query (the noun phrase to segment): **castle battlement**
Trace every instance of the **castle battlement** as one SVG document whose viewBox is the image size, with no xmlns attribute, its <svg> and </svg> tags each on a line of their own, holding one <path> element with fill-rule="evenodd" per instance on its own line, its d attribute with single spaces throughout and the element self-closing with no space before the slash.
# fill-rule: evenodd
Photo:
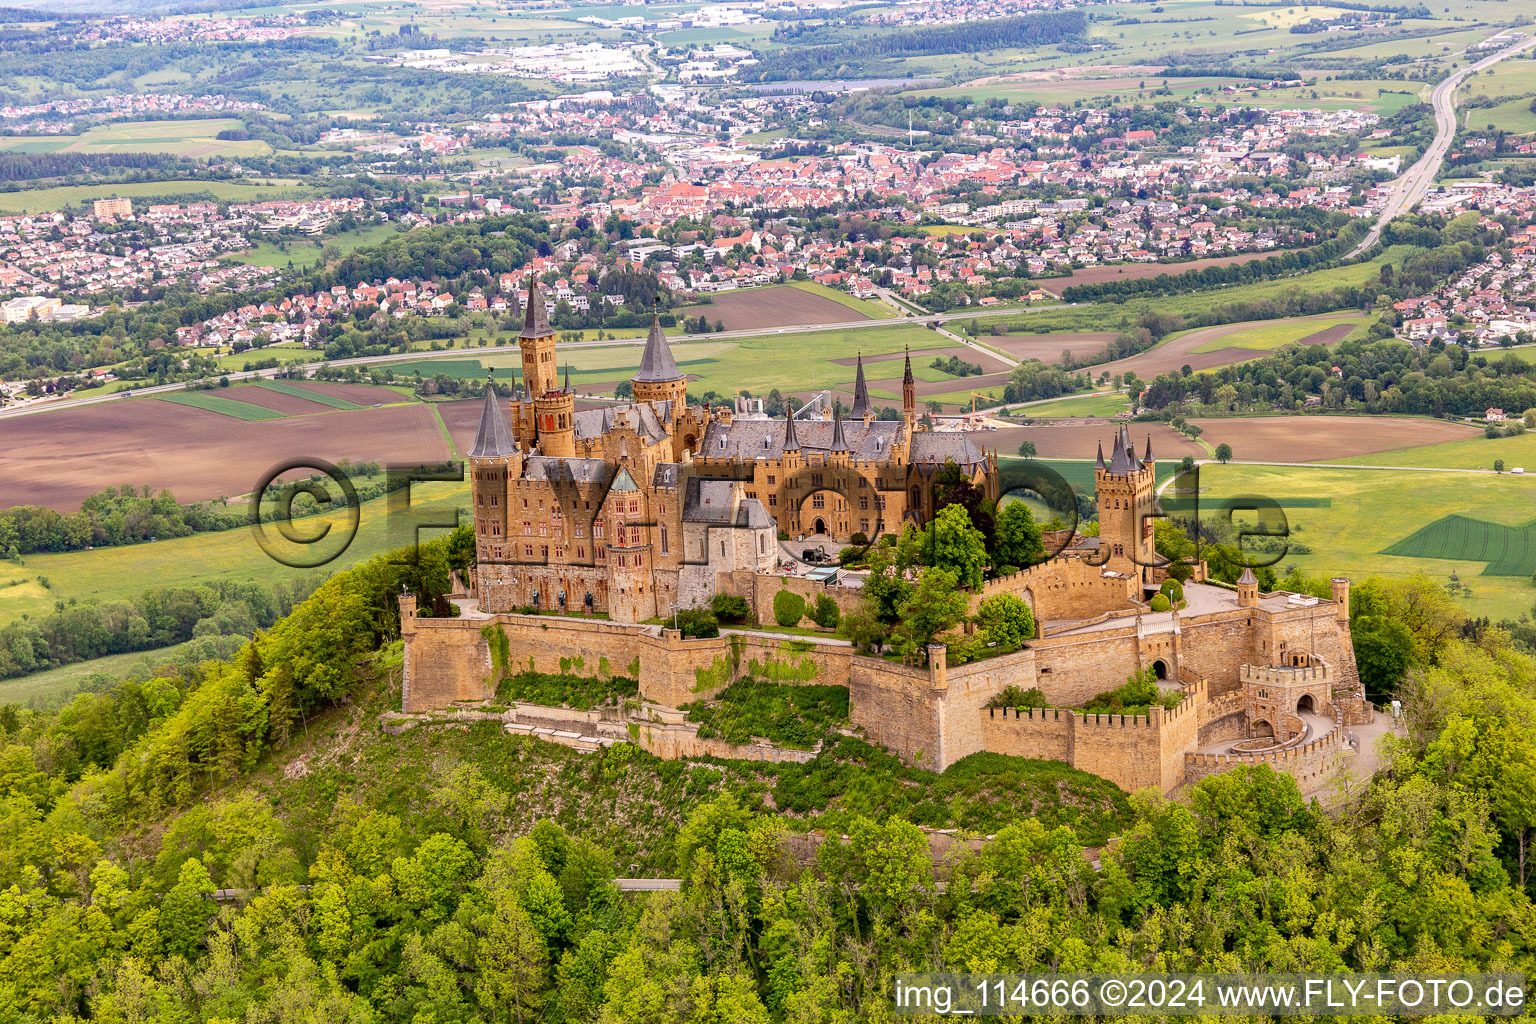
<svg viewBox="0 0 1536 1024">
<path fill-rule="evenodd" d="M 1323 683 L 1330 683 L 1332 679 L 1332 672 L 1326 664 L 1311 666 L 1285 667 L 1281 666 L 1262 666 L 1245 664 L 1240 667 L 1239 678 L 1242 683 L 1264 684 L 1280 687 L 1302 684 Z"/>
</svg>

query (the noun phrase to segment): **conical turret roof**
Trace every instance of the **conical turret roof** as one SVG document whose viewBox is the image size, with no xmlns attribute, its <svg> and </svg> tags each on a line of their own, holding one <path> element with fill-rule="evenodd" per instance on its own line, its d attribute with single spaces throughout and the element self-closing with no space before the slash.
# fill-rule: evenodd
<svg viewBox="0 0 1536 1024">
<path fill-rule="evenodd" d="M 801 447 L 796 435 L 795 422 L 795 411 L 792 404 L 786 402 L 786 433 L 782 448 L 786 451 L 797 450 Z"/>
<path fill-rule="evenodd" d="M 655 383 L 672 382 L 682 379 L 684 375 L 677 366 L 659 322 L 659 318 L 653 315 L 653 321 L 648 335 L 639 369 L 631 379 L 636 382 Z"/>
<path fill-rule="evenodd" d="M 853 405 L 850 414 L 854 419 L 862 419 L 870 412 L 870 400 L 860 353 L 857 358 Z"/>
<path fill-rule="evenodd" d="M 829 450 L 835 452 L 852 450 L 845 438 L 840 404 L 834 407 L 833 432 Z"/>
<path fill-rule="evenodd" d="M 518 338 L 541 338 L 554 334 L 548 323 L 548 315 L 536 278 L 530 270 L 528 281 L 528 298 L 525 310 L 524 327 Z"/>
<path fill-rule="evenodd" d="M 472 458 L 494 458 L 512 454 L 517 448 L 505 411 L 492 381 L 488 378 L 482 412 L 475 443 L 468 454 Z"/>
</svg>

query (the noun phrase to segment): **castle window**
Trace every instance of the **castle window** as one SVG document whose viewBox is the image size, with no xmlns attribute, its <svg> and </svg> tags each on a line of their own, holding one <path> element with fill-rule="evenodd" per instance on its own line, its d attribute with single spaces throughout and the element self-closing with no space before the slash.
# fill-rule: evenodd
<svg viewBox="0 0 1536 1024">
<path fill-rule="evenodd" d="M 774 474 L 769 474 L 767 477 L 767 483 L 770 485 L 774 485 L 776 482 L 776 478 Z"/>
<path fill-rule="evenodd" d="M 533 548 L 531 544 L 526 544 L 524 547 L 525 553 L 525 557 L 531 559 L 533 555 Z"/>
<path fill-rule="evenodd" d="M 661 552 L 664 556 L 669 553 L 668 534 L 666 526 L 660 526 L 660 542 Z"/>
<path fill-rule="evenodd" d="M 726 543 L 723 541 L 721 541 L 720 547 L 722 557 L 726 555 Z"/>
<path fill-rule="evenodd" d="M 635 561 L 635 566 L 638 568 L 643 567 L 643 555 L 637 553 Z"/>
<path fill-rule="evenodd" d="M 825 506 L 824 496 L 819 493 L 812 495 L 812 500 L 813 508 L 818 509 L 823 509 Z"/>
<path fill-rule="evenodd" d="M 813 473 L 811 477 L 812 486 L 821 487 L 823 482 L 822 479 L 822 474 L 818 473 Z"/>
<path fill-rule="evenodd" d="M 621 554 L 618 559 L 619 566 L 622 568 L 627 566 L 627 557 Z"/>
<path fill-rule="evenodd" d="M 576 549 L 576 556 L 578 560 L 585 559 L 585 551 L 584 546 L 578 545 Z"/>
<path fill-rule="evenodd" d="M 486 534 L 486 524 L 482 522 L 477 525 L 479 526 L 478 533 L 483 536 Z"/>
<path fill-rule="evenodd" d="M 861 495 L 859 499 L 859 510 L 868 510 L 868 496 Z"/>
<path fill-rule="evenodd" d="M 768 498 L 768 505 L 771 507 L 776 507 L 777 501 L 777 494 L 770 494 Z"/>
<path fill-rule="evenodd" d="M 490 496 L 490 504 L 493 508 L 499 506 L 499 496 L 494 494 Z"/>
<path fill-rule="evenodd" d="M 538 534 L 545 537 L 547 528 L 545 523 L 541 522 L 538 525 Z"/>
</svg>

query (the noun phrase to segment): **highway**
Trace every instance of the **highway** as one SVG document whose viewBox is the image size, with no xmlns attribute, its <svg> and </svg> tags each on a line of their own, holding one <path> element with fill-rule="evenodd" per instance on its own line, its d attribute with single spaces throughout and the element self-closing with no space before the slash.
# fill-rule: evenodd
<svg viewBox="0 0 1536 1024">
<path fill-rule="evenodd" d="M 1467 77 L 1535 45 L 1536 33 L 1455 72 L 1436 85 L 1431 96 L 1436 122 L 1436 136 L 1426 151 L 1395 184 L 1393 191 L 1372 228 L 1346 258 L 1359 256 L 1376 244 L 1387 224 L 1416 205 L 1439 175 L 1444 158 L 1456 134 L 1455 96 L 1458 88 Z"/>
</svg>

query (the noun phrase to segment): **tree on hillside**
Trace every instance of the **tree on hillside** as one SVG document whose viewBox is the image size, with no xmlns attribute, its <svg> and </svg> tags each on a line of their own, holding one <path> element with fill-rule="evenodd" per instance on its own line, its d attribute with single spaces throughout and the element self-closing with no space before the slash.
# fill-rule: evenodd
<svg viewBox="0 0 1536 1024">
<path fill-rule="evenodd" d="M 966 509 L 959 505 L 949 505 L 941 511 L 929 529 L 928 561 L 931 566 L 944 568 L 953 572 L 959 586 L 969 589 L 980 587 L 988 561 L 985 537 L 972 523 Z"/>
<path fill-rule="evenodd" d="M 1233 449 L 1228 443 L 1220 443 L 1215 450 L 1215 456 L 1220 463 L 1228 463 L 1233 457 Z"/>
</svg>

